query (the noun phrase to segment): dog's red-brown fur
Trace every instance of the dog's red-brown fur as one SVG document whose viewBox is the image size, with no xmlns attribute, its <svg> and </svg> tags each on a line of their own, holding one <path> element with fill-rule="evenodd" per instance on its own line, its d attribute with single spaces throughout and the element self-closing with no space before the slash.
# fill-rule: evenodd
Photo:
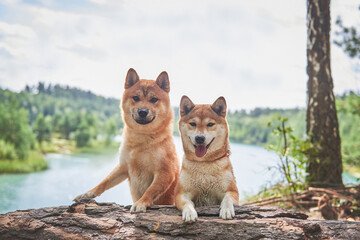
<svg viewBox="0 0 360 240">
<path fill-rule="evenodd" d="M 86 193 L 79 196 L 74 200 L 79 200 L 82 198 L 92 198 L 100 195 L 108 189 L 118 184 L 128 178 L 134 204 L 131 209 L 131 212 L 145 212 L 147 207 L 153 204 L 166 205 L 174 205 L 174 191 L 177 183 L 179 171 L 179 161 L 177 156 L 172 134 L 174 113 L 170 104 L 169 95 L 170 87 L 167 73 L 163 72 L 159 75 L 156 81 L 140 79 L 134 69 L 129 69 L 125 83 L 125 89 L 121 103 L 122 116 L 125 124 L 123 131 L 123 141 L 120 148 L 120 163 L 100 184 Z M 142 119 L 139 115 L 142 108 L 148 112 L 146 117 Z"/>
</svg>

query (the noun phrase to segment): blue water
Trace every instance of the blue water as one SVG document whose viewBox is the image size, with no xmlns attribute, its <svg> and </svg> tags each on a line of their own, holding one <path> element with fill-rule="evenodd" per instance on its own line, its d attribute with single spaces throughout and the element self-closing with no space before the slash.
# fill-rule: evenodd
<svg viewBox="0 0 360 240">
<path fill-rule="evenodd" d="M 342 176 L 343 182 L 346 185 L 359 185 L 360 183 L 360 178 L 356 178 L 356 177 L 346 172 L 343 172 Z"/>
<path fill-rule="evenodd" d="M 19 210 L 72 204 L 72 199 L 78 195 L 85 192 L 98 184 L 114 167 L 118 162 L 118 155 L 116 153 L 104 155 L 78 154 L 79 155 L 48 154 L 46 157 L 49 163 L 49 169 L 45 171 L 41 172 L 26 174 L 8 174 L 0 175 L 0 213 Z M 276 164 L 277 160 L 277 156 L 273 153 L 267 151 L 261 147 L 255 146 L 232 143 L 231 148 L 232 155 L 230 156 L 233 166 L 238 188 L 240 193 L 240 198 L 257 193 L 263 185 L 277 180 L 280 178 L 278 174 L 269 172 L 267 168 Z M 124 205 L 130 205 L 132 202 L 127 180 L 117 186 L 107 191 L 102 195 L 95 199 L 99 202 L 114 202 Z M 179 137 L 175 137 L 175 142 L 180 159 L 182 159 L 182 153 L 181 141 Z M 352 175 L 346 175 L 345 179 L 351 179 Z"/>
</svg>

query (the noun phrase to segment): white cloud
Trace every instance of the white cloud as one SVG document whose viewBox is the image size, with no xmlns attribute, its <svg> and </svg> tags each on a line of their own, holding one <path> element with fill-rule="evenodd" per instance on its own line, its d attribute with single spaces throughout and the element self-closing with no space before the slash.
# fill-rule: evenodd
<svg viewBox="0 0 360 240">
<path fill-rule="evenodd" d="M 173 106 L 178 104 L 183 94 L 189 95 L 195 102 L 204 103 L 213 101 L 220 95 L 225 96 L 231 109 L 245 108 L 249 109 L 257 106 L 282 107 L 305 106 L 306 92 L 306 4 L 302 1 L 142 1 L 110 1 L 90 0 L 89 5 L 57 9 L 55 2 L 44 2 L 43 6 L 17 3 L 8 5 L 8 14 L 11 19 L 0 24 L 0 29 L 6 37 L 0 40 L 0 85 L 18 90 L 29 84 L 34 84 L 38 81 L 66 84 L 83 88 L 108 96 L 121 97 L 123 82 L 128 68 L 134 67 L 142 78 L 155 79 L 163 69 L 169 72 L 171 84 L 171 98 Z M 339 49 L 333 49 L 332 64 L 336 92 L 349 88 L 354 81 L 351 62 Z M 17 31 L 20 36 L 12 39 L 10 31 Z M 332 1 L 332 7 L 340 5 L 339 1 Z M 7 53 L 15 55 L 11 60 Z M 342 11 L 333 10 L 336 15 Z"/>
<path fill-rule="evenodd" d="M 9 24 L 5 22 L 0 22 L 0 35 L 2 38 L 0 41 L 0 49 L 7 51 L 10 57 L 17 57 L 21 58 L 25 56 L 29 52 L 29 48 L 31 48 L 31 43 L 36 39 L 36 35 L 34 31 L 30 28 L 26 26 L 18 24 Z"/>
<path fill-rule="evenodd" d="M 17 24 L 9 24 L 5 22 L 0 22 L 0 32 L 2 35 L 6 35 L 12 37 L 18 37 L 28 39 L 32 39 L 35 35 L 34 30 L 33 32 L 31 28 L 21 25 Z"/>
<path fill-rule="evenodd" d="M 95 46 L 85 46 L 77 44 L 70 47 L 57 47 L 60 49 L 69 52 L 78 56 L 87 58 L 92 59 L 98 61 L 102 60 L 105 56 L 106 58 L 106 51 L 105 51 L 102 49 Z"/>
</svg>

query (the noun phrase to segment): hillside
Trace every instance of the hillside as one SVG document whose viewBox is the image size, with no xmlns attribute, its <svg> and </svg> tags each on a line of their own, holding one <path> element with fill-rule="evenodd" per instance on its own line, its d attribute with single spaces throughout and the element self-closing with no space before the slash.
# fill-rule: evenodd
<svg viewBox="0 0 360 240">
<path fill-rule="evenodd" d="M 46 85 L 40 82 L 37 86 L 29 87 L 18 93 L 0 89 L 0 104 L 10 103 L 12 99 L 16 99 L 20 108 L 27 112 L 28 122 L 38 141 L 50 141 L 54 135 L 65 139 L 75 139 L 78 145 L 87 146 L 92 139 L 96 139 L 100 136 L 114 137 L 123 126 L 119 109 L 119 99 L 102 97 L 91 92 L 67 86 L 55 85 Z M 273 122 L 276 115 L 288 118 L 288 125 L 293 128 L 293 134 L 298 137 L 303 137 L 305 133 L 305 120 L 306 114 L 305 109 L 282 109 L 256 108 L 250 111 L 241 110 L 228 113 L 227 117 L 229 124 L 231 141 L 240 143 L 257 145 L 278 144 L 276 137 L 272 133 L 272 128 L 268 127 L 268 123 Z M 352 165 L 360 164 L 360 125 L 355 123 L 360 123 L 360 97 L 352 92 L 337 97 L 337 104 L 343 155 L 345 163 Z M 175 107 L 175 115 L 174 134 L 179 136 L 177 123 L 179 119 L 179 109 Z"/>
<path fill-rule="evenodd" d="M 0 89 L 0 101 L 9 101 L 14 95 L 19 101 L 20 107 L 22 107 L 28 111 L 29 124 L 32 125 L 36 120 L 39 114 L 46 116 L 56 116 L 67 114 L 71 112 L 76 113 L 94 114 L 101 122 L 110 118 L 116 118 L 117 120 L 118 127 L 122 127 L 122 123 L 119 110 L 119 100 L 114 98 L 107 98 L 97 95 L 92 92 L 66 86 L 56 85 L 52 86 L 51 84 L 47 86 L 43 83 L 39 83 L 38 86 L 31 87 L 27 86 L 23 91 L 17 93 L 6 90 Z"/>
</svg>

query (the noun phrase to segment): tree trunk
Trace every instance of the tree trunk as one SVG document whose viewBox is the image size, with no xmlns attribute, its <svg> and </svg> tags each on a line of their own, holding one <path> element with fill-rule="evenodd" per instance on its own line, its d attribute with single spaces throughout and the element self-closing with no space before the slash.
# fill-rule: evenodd
<svg viewBox="0 0 360 240">
<path fill-rule="evenodd" d="M 130 214 L 129 208 L 112 203 L 97 203 L 93 200 L 91 202 L 76 204 L 69 207 L 65 206 L 13 212 L 0 215 L 0 239 L 34 239 L 38 240 L 47 239 L 178 239 L 232 239 L 276 239 L 280 240 L 303 239 L 350 239 L 354 240 L 360 238 L 360 222 L 306 220 L 307 214 L 271 207 L 239 206 L 234 207 L 236 214 L 233 220 L 223 220 L 219 218 L 219 206 L 201 207 L 197 208 L 199 216 L 197 223 L 187 224 L 183 223 L 180 211 L 173 206 L 151 206 L 146 213 Z"/>
<path fill-rule="evenodd" d="M 310 137 L 312 143 L 318 146 L 315 153 L 310 154 L 310 159 L 307 168 L 308 175 L 307 180 L 310 186 L 327 187 L 331 187 L 342 186 L 342 171 L 341 148 L 336 108 L 335 107 L 335 98 L 333 92 L 333 82 L 331 74 L 330 59 L 330 41 L 329 37 L 330 31 L 330 0 L 307 0 L 307 23 L 308 27 L 307 48 L 307 72 L 309 77 L 308 82 L 307 115 L 306 119 L 307 123 L 307 132 Z"/>
</svg>

